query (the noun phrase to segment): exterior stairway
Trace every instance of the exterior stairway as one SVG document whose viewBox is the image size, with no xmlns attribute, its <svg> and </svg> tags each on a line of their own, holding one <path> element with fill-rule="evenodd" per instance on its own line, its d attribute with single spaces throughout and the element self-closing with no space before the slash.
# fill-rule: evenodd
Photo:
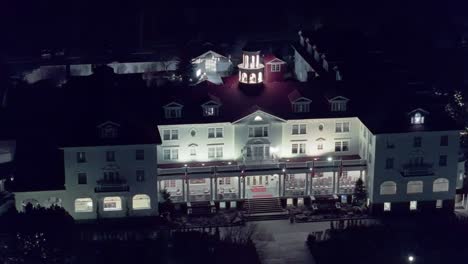
<svg viewBox="0 0 468 264">
<path fill-rule="evenodd" d="M 196 202 L 191 202 L 189 207 L 191 211 L 190 214 L 195 216 L 198 215 L 207 215 L 212 214 L 212 207 L 209 201 L 198 201 Z"/>
<path fill-rule="evenodd" d="M 279 198 L 257 198 L 255 199 L 250 199 L 246 200 L 244 204 L 244 208 L 246 211 L 247 220 L 250 221 L 277 220 L 278 219 L 288 219 L 288 212 L 282 208 L 281 203 Z"/>
</svg>

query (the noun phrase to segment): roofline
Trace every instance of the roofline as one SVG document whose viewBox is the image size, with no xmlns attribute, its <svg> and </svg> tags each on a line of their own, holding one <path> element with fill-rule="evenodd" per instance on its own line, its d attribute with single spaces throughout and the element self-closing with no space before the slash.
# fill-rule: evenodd
<svg viewBox="0 0 468 264">
<path fill-rule="evenodd" d="M 247 118 L 257 113 L 258 115 L 258 113 L 262 113 L 270 117 L 272 117 L 278 119 L 283 122 L 287 122 L 286 120 L 276 116 L 268 113 L 262 110 L 257 110 L 253 112 L 231 123 L 234 124 L 238 123 Z"/>
<path fill-rule="evenodd" d="M 192 62 L 197 59 L 204 56 L 209 53 L 213 53 L 221 57 L 226 58 L 227 58 L 227 57 L 216 52 L 212 50 L 209 50 L 200 55 L 192 59 Z"/>
</svg>

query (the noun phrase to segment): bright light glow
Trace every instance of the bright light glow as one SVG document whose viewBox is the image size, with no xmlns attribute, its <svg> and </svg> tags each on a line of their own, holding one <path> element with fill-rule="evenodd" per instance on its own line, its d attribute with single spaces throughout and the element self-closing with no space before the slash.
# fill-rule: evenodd
<svg viewBox="0 0 468 264">
<path fill-rule="evenodd" d="M 328 162 L 329 160 L 329 162 L 333 160 L 333 158 L 332 157 L 328 157 L 327 160 Z"/>
<path fill-rule="evenodd" d="M 199 77 L 201 74 L 201 69 L 198 69 L 196 72 L 196 76 Z"/>
<path fill-rule="evenodd" d="M 278 152 L 278 148 L 276 147 L 270 147 L 270 153 L 277 153 Z"/>
<path fill-rule="evenodd" d="M 134 210 L 149 209 L 151 208 L 150 198 L 148 195 L 144 194 L 138 194 L 133 197 L 133 208 Z"/>
<path fill-rule="evenodd" d="M 187 164 L 184 164 L 184 167 L 187 167 Z"/>
<path fill-rule="evenodd" d="M 233 162 L 228 162 L 228 165 L 231 165 L 232 163 Z"/>
<path fill-rule="evenodd" d="M 411 123 L 414 124 L 424 124 L 424 116 L 420 114 L 422 113 L 416 112 L 418 113 L 415 113 L 411 119 Z"/>
<path fill-rule="evenodd" d="M 312 169 L 314 168 L 309 168 L 310 171 L 314 170 Z"/>
<path fill-rule="evenodd" d="M 414 262 L 415 259 L 414 256 L 410 255 L 409 257 L 408 255 L 408 260 L 410 263 Z"/>
<path fill-rule="evenodd" d="M 284 168 L 283 167 L 282 172 L 285 172 L 287 170 Z"/>
<path fill-rule="evenodd" d="M 264 119 L 262 117 L 257 115 L 254 119 L 254 121 L 261 121 Z"/>
</svg>

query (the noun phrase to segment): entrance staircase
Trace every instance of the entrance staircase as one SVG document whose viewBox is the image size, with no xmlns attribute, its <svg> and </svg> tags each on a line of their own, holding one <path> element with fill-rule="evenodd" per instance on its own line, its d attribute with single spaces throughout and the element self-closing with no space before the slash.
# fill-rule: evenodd
<svg viewBox="0 0 468 264">
<path fill-rule="evenodd" d="M 195 202 L 191 202 L 189 208 L 191 212 L 190 213 L 190 214 L 195 216 L 202 215 L 207 215 L 212 214 L 212 206 L 209 201 L 199 201 Z"/>
<path fill-rule="evenodd" d="M 279 198 L 257 198 L 255 199 L 247 199 L 244 204 L 244 208 L 246 212 L 247 220 L 250 221 L 276 220 L 279 219 L 287 219 L 289 215 L 287 211 L 282 208 L 281 203 Z"/>
</svg>

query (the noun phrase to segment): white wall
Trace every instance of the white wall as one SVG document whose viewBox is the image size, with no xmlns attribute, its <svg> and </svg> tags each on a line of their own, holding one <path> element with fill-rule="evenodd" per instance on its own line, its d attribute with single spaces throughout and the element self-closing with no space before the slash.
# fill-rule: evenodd
<svg viewBox="0 0 468 264">
<path fill-rule="evenodd" d="M 306 82 L 308 79 L 309 72 L 313 72 L 313 70 L 311 67 L 297 51 L 295 50 L 294 58 L 295 66 L 294 64 L 295 74 L 297 79 L 302 82 Z"/>
</svg>

